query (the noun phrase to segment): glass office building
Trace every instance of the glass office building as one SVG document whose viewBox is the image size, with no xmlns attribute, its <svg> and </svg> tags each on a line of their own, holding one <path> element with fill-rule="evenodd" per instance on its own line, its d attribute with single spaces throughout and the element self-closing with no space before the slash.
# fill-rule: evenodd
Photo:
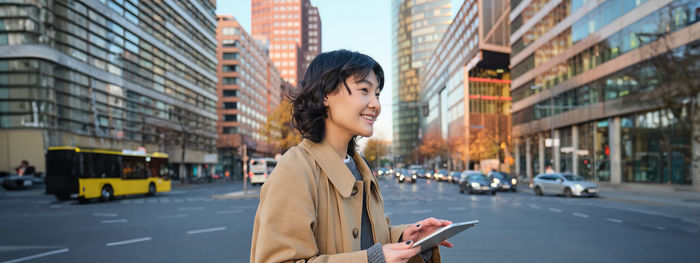
<svg viewBox="0 0 700 263">
<path fill-rule="evenodd" d="M 426 137 L 437 136 L 453 144 L 463 138 L 467 142 L 481 132 L 489 132 L 494 147 L 500 147 L 502 142 L 509 146 L 509 136 L 511 128 L 510 115 L 511 98 L 510 93 L 509 55 L 510 50 L 509 45 L 508 0 L 485 1 L 467 0 L 462 5 L 434 52 L 420 72 L 420 104 L 424 105 L 421 117 L 421 133 Z M 498 154 L 486 157 L 469 151 L 468 143 L 464 143 L 459 148 L 454 146 L 449 149 L 450 168 L 455 170 L 474 169 L 476 164 L 487 159 L 499 159 Z M 440 166 L 446 167 L 446 163 L 442 160 Z M 501 155 L 500 162 L 504 161 L 505 156 Z"/>
<path fill-rule="evenodd" d="M 419 131 L 419 83 L 419 70 L 429 59 L 451 22 L 451 0 L 392 0 L 392 54 L 393 66 L 392 71 L 393 77 L 392 82 L 393 96 L 393 152 L 396 157 L 396 162 L 406 164 L 418 161 L 415 149 L 418 145 Z"/>
<path fill-rule="evenodd" d="M 0 170 L 7 171 L 25 158 L 41 172 L 44 168 L 44 152 L 48 147 L 62 145 L 117 149 L 136 149 L 143 146 L 147 151 L 159 151 L 168 153 L 174 169 L 178 169 L 184 151 L 185 169 L 181 173 L 193 176 L 208 174 L 210 165 L 216 162 L 216 77 L 215 0 L 183 0 L 144 1 L 134 0 L 59 0 L 53 1 L 27 0 L 0 3 L 0 153 Z"/>
<path fill-rule="evenodd" d="M 602 1 L 562 0 L 554 1 L 512 1 L 511 24 L 511 54 L 513 135 L 517 143 L 514 152 L 517 156 L 515 172 L 531 177 L 551 167 L 554 171 L 573 172 L 590 179 L 613 183 L 649 183 L 653 184 L 698 185 L 700 171 L 693 172 L 691 164 L 693 148 L 697 147 L 691 140 L 691 122 L 693 110 L 688 98 L 675 98 L 673 106 L 664 100 L 668 92 L 683 89 L 683 85 L 693 85 L 668 78 L 660 63 L 672 53 L 679 60 L 669 65 L 694 74 L 700 73 L 696 58 L 700 53 L 700 2 L 687 0 L 612 0 Z"/>
</svg>

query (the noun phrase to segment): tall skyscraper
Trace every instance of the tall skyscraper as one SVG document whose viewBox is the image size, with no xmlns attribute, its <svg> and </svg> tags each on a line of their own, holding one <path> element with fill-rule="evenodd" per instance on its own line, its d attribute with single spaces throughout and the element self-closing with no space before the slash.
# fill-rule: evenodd
<svg viewBox="0 0 700 263">
<path fill-rule="evenodd" d="M 242 170 L 240 165 L 241 157 L 238 153 L 242 143 L 246 143 L 249 156 L 270 156 L 274 154 L 264 144 L 265 138 L 259 131 L 266 123 L 268 114 L 280 103 L 282 81 L 279 73 L 268 56 L 268 48 L 266 44 L 250 36 L 231 15 L 219 15 L 217 30 L 217 56 L 219 60 L 217 67 L 217 76 L 219 80 L 217 87 L 217 92 L 219 97 L 218 108 L 219 122 L 217 123 L 218 137 L 219 162 L 224 172 L 229 171 L 231 175 L 236 176 L 240 175 Z"/>
<path fill-rule="evenodd" d="M 516 172 L 531 177 L 544 172 L 549 167 L 558 172 L 572 172 L 592 180 L 619 183 L 685 184 L 700 189 L 700 172 L 693 170 L 692 161 L 696 159 L 699 145 L 693 139 L 691 124 L 697 111 L 689 101 L 698 94 L 668 97 L 688 89 L 688 85 L 697 85 L 698 63 L 700 51 L 700 2 L 688 0 L 615 0 L 599 1 L 565 0 L 553 1 L 512 1 L 511 22 L 511 52 L 513 137 L 516 141 Z"/>
<path fill-rule="evenodd" d="M 392 81 L 393 91 L 393 152 L 398 163 L 416 162 L 415 150 L 418 145 L 420 134 L 419 121 L 421 109 L 419 105 L 419 70 L 429 59 L 451 22 L 451 0 L 392 0 L 392 59 L 394 64 L 392 70 L 393 77 Z"/>
<path fill-rule="evenodd" d="M 420 105 L 426 105 L 427 112 L 423 112 L 421 124 L 424 137 L 441 138 L 449 143 L 449 157 L 451 168 L 459 170 L 476 168 L 472 165 L 488 159 L 499 159 L 501 163 L 505 161 L 507 151 L 500 150 L 501 145 L 508 147 L 511 127 L 510 116 L 511 99 L 510 95 L 509 58 L 510 47 L 509 42 L 510 32 L 508 19 L 509 13 L 509 1 L 505 0 L 465 0 L 459 10 L 444 36 L 420 72 Z M 481 169 L 497 169 L 494 163 L 492 167 L 481 167 Z"/>
<path fill-rule="evenodd" d="M 279 71 L 284 80 L 296 87 L 303 76 L 306 68 L 310 62 L 321 50 L 321 22 L 317 7 L 312 6 L 309 0 L 252 0 L 251 6 L 252 32 L 253 37 L 264 37 L 269 41 L 270 57 Z"/>
<path fill-rule="evenodd" d="M 13 1 L 0 3 L 0 157 L 0 170 L 7 171 L 24 159 L 35 165 L 39 171 L 44 171 L 44 152 L 48 147 L 61 145 L 117 149 L 135 149 L 142 146 L 149 151 L 166 151 L 176 170 L 185 149 L 186 174 L 196 176 L 206 172 L 203 165 L 216 163 L 216 107 L 215 2 L 206 0 L 122 1 L 107 0 L 57 1 Z"/>
</svg>

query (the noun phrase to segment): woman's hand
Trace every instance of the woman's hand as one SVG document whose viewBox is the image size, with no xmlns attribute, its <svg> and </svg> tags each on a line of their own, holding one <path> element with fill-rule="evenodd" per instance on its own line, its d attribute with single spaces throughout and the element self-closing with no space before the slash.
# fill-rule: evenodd
<svg viewBox="0 0 700 263">
<path fill-rule="evenodd" d="M 396 243 L 386 244 L 382 246 L 382 251 L 384 256 L 385 262 L 390 263 L 398 262 L 399 263 L 403 263 L 408 262 L 408 260 L 417 254 L 420 253 L 421 249 L 420 247 L 411 248 L 413 241 L 406 242 L 402 242 Z"/>
<path fill-rule="evenodd" d="M 418 222 L 410 226 L 405 229 L 402 235 L 402 241 L 411 241 L 415 242 L 431 234 L 440 228 L 449 225 L 453 223 L 447 220 L 443 220 L 437 219 L 431 217 Z M 453 247 L 453 244 L 448 241 L 444 241 L 438 244 L 447 247 Z"/>
</svg>

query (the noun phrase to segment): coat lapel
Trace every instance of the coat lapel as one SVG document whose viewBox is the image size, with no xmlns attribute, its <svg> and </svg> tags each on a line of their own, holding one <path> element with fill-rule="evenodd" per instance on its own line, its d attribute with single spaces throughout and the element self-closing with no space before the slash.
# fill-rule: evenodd
<svg viewBox="0 0 700 263">
<path fill-rule="evenodd" d="M 333 147 L 324 141 L 320 143 L 315 143 L 305 138 L 299 145 L 307 151 L 316 160 L 320 167 L 325 173 L 330 181 L 336 188 L 343 198 L 347 198 L 351 196 L 352 191 L 355 181 L 356 180 L 342 160 L 337 155 Z"/>
</svg>

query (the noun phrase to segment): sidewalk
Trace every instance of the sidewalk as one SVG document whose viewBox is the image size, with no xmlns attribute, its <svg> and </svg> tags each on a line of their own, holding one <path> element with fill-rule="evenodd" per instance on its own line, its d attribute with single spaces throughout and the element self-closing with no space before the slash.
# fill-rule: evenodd
<svg viewBox="0 0 700 263">
<path fill-rule="evenodd" d="M 629 202 L 662 205 L 671 205 L 692 208 L 700 208 L 700 191 L 695 190 L 688 186 L 670 185 L 656 185 L 628 183 L 622 184 L 612 184 L 604 182 L 597 182 L 600 188 L 599 196 L 602 198 Z"/>
</svg>

